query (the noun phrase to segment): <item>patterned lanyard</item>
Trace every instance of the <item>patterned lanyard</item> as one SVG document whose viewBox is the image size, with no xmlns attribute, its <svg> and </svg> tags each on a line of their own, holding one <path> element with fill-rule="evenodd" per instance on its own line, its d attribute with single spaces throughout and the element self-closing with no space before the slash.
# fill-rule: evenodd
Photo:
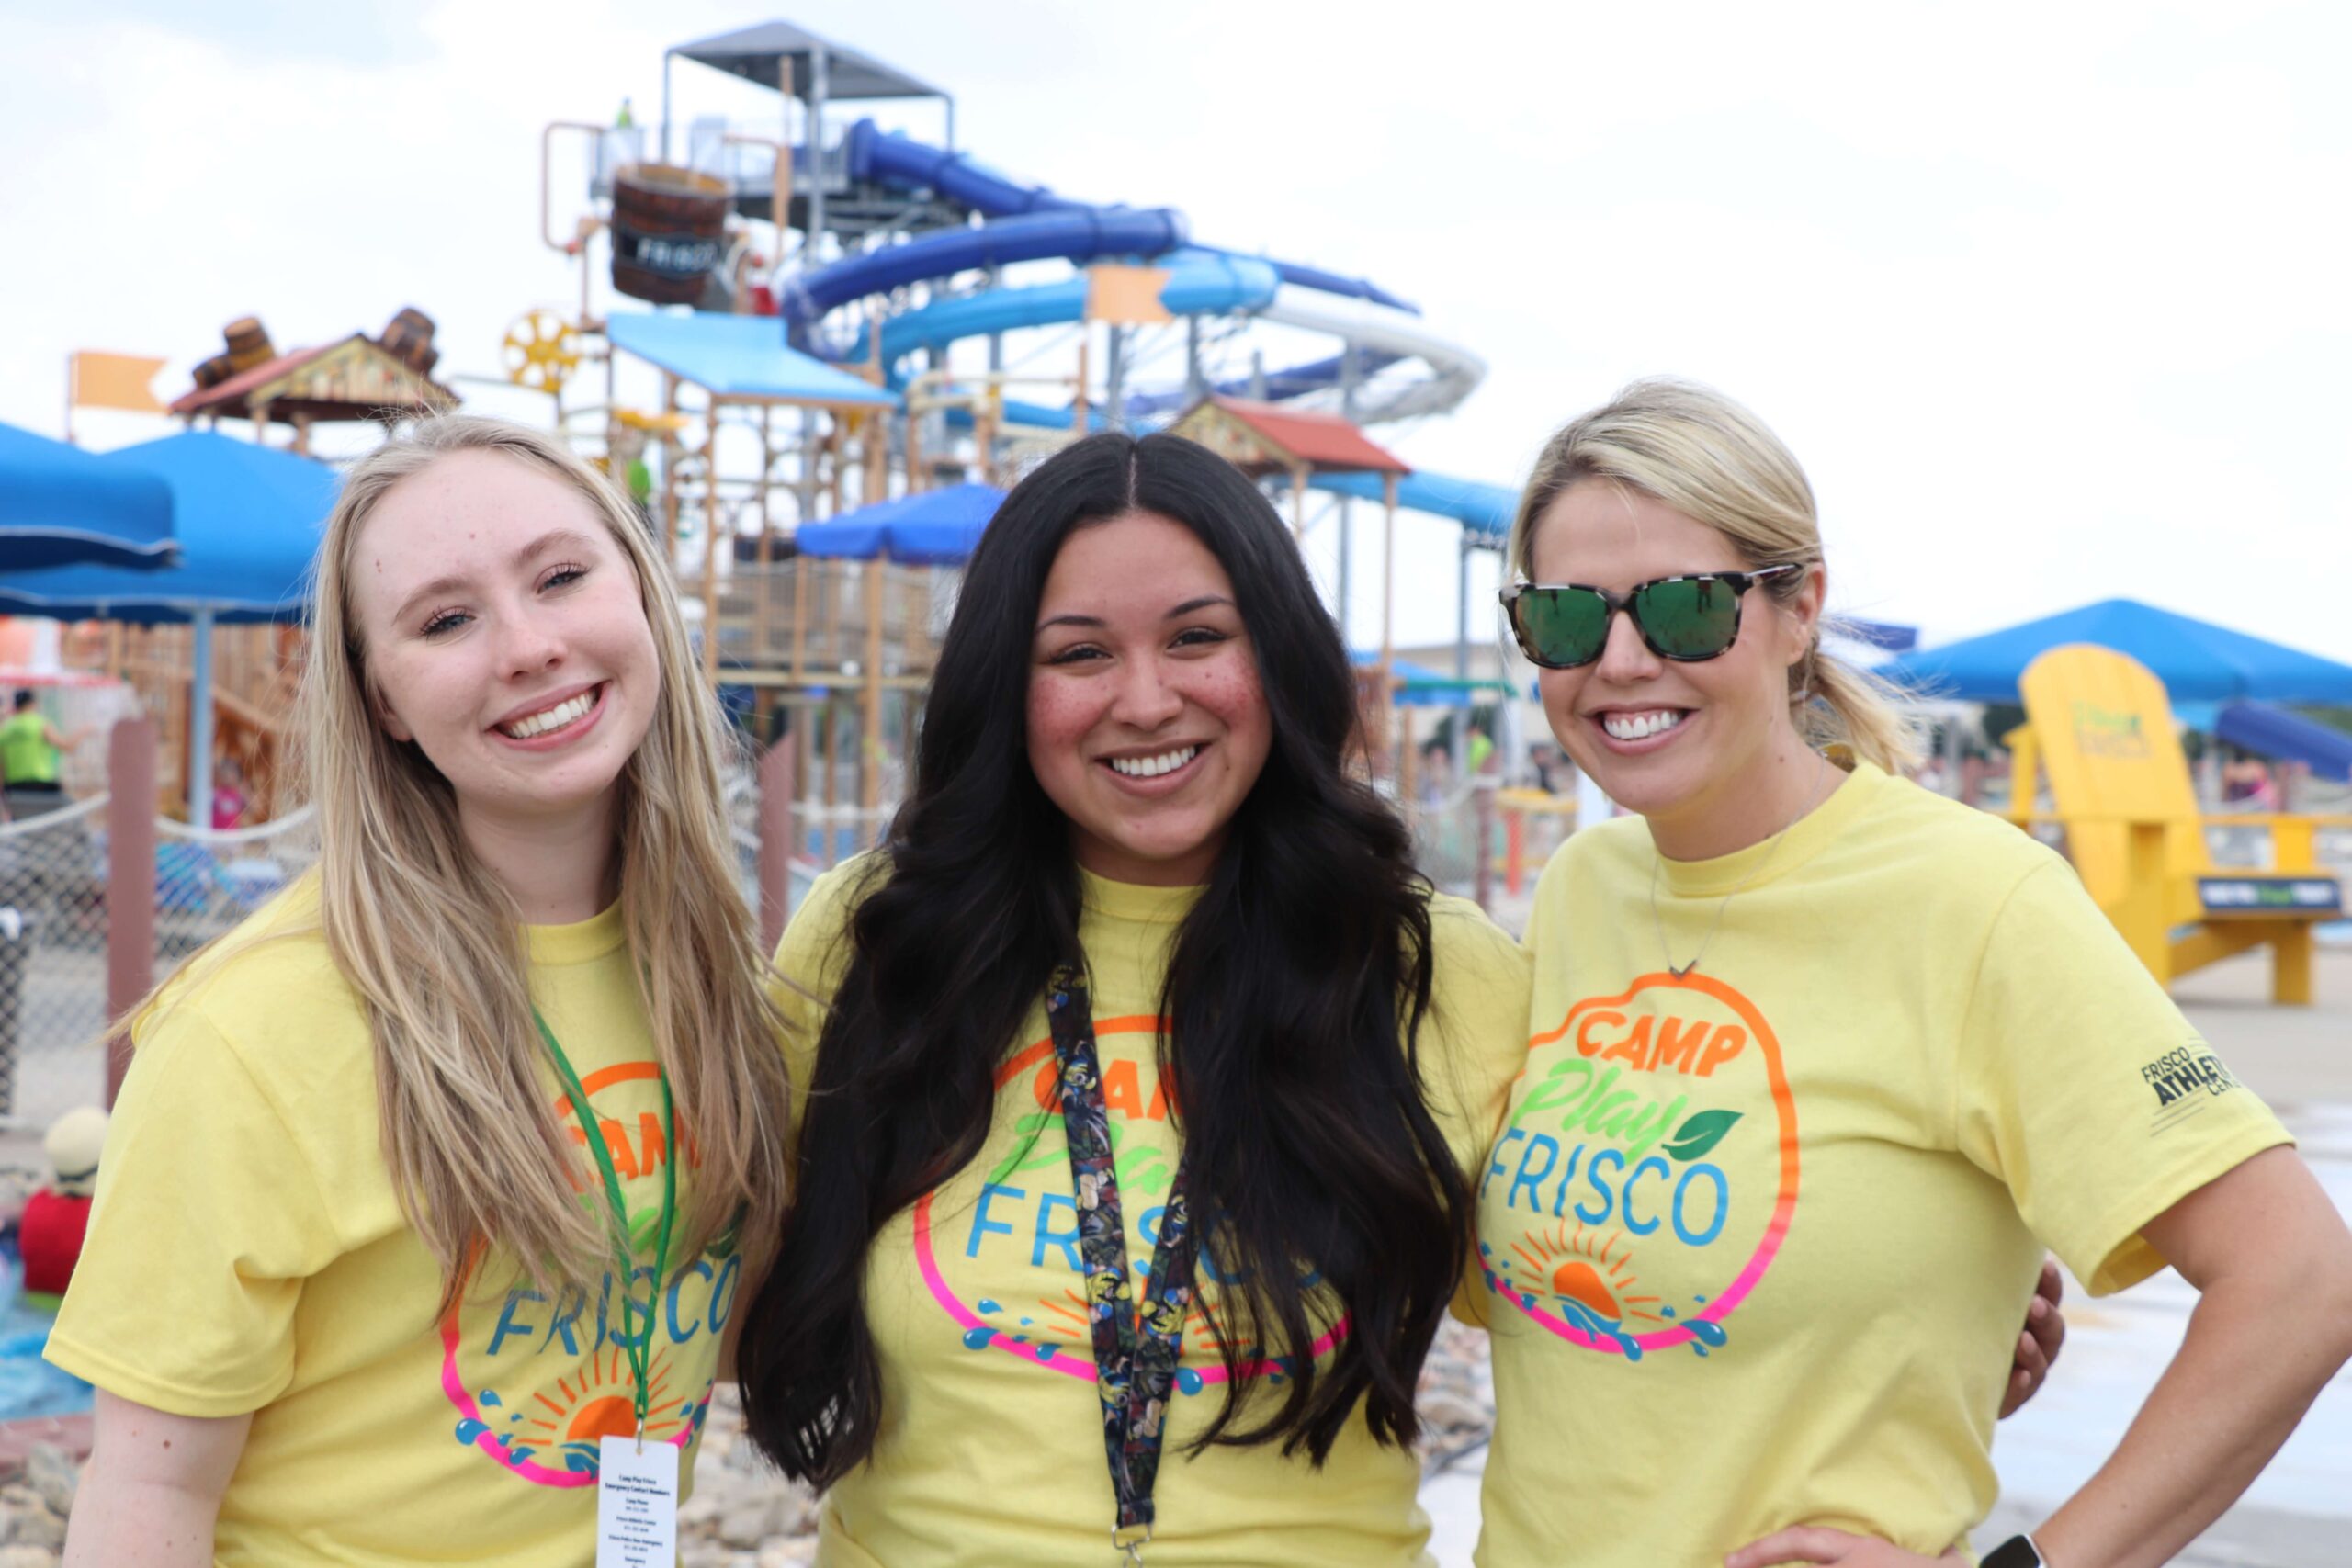
<svg viewBox="0 0 2352 1568">
<path fill-rule="evenodd" d="M 1112 1542 L 1137 1563 L 1155 1518 L 1153 1493 L 1161 1453 L 1163 1427 L 1180 1355 L 1182 1328 L 1193 1292 L 1194 1247 L 1190 1230 L 1184 1168 L 1181 1160 L 1167 1202 L 1138 1313 L 1131 1313 L 1125 1234 L 1085 978 L 1067 966 L 1054 973 L 1046 998 L 1049 1027 L 1058 1063 L 1062 1111 L 1077 1208 L 1091 1338 L 1109 1470 L 1118 1510 Z"/>
</svg>

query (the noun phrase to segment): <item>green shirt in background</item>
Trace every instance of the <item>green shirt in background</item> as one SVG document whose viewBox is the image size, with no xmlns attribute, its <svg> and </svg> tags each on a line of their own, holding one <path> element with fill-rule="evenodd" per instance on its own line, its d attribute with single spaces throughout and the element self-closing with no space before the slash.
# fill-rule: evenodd
<svg viewBox="0 0 2352 1568">
<path fill-rule="evenodd" d="M 28 708 L 0 724 L 0 776 L 8 784 L 55 784 L 59 779 L 59 751 L 47 740 L 47 720 L 40 711 Z"/>
</svg>

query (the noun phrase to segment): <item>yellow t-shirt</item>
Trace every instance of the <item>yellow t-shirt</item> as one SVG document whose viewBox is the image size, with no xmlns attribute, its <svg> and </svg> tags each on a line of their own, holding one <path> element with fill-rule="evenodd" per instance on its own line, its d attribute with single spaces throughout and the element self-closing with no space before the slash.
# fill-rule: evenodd
<svg viewBox="0 0 2352 1568">
<path fill-rule="evenodd" d="M 881 1229 L 867 1258 L 865 1302 L 884 1377 L 885 1414 L 874 1457 L 824 1496 L 819 1562 L 829 1568 L 1107 1563 L 1114 1509 L 1084 1303 L 1077 1216 L 1043 998 L 998 1072 L 1000 1097 L 988 1143 L 971 1166 Z M 1224 1393 L 1222 1362 L 1196 1312 L 1189 1324 L 1157 1487 L 1153 1568 L 1272 1564 L 1372 1568 L 1428 1562 L 1415 1458 L 1374 1443 L 1360 1418 L 1343 1434 L 1320 1471 L 1272 1447 L 1214 1449 L 1193 1461 L 1182 1451 L 1211 1418 Z M 1155 1021 L 1170 944 L 1197 891 L 1119 885 L 1086 875 L 1080 934 L 1091 974 L 1091 1001 L 1133 1266 L 1145 1267 L 1180 1153 L 1156 1068 Z M 1527 984 L 1524 953 L 1472 905 L 1444 897 L 1432 900 L 1434 1003 L 1419 1048 L 1430 1108 L 1466 1169 L 1482 1151 L 1520 1056 Z M 830 997 L 849 955 L 842 933 L 865 862 L 820 878 L 786 933 L 777 958 L 782 974 L 818 997 Z M 823 1021 L 818 1003 L 785 993 L 798 1049 L 812 1052 Z M 794 1062 L 795 1083 L 811 1082 L 807 1056 Z M 1213 1270 L 1202 1269 L 1203 1297 L 1214 1300 Z"/>
<path fill-rule="evenodd" d="M 2287 1135 L 2256 1098 L 2233 1081 L 2098 911 L 2065 863 L 2014 828 L 1864 765 L 1783 839 L 1709 862 L 1659 862 L 1644 822 L 1631 818 L 1573 836 L 1543 874 L 1527 937 L 1535 960 L 1532 1041 L 1481 1184 L 1480 1226 L 1498 1416 L 1484 1485 L 1484 1568 L 1573 1561 L 1584 1568 L 1700 1565 L 1784 1526 L 1827 1524 L 1935 1556 L 1983 1519 L 1996 1492 L 1988 1448 L 2013 1349 L 2045 1243 L 2097 1293 L 2121 1289 L 2162 1267 L 2138 1228 L 2174 1201 Z M 1647 902 L 1654 867 L 1665 943 L 1685 964 L 1723 913 L 1697 972 L 1673 979 Z"/>
<path fill-rule="evenodd" d="M 634 1378 L 622 1348 L 622 1296 L 612 1279 L 549 1299 L 493 1263 L 476 1273 L 457 1313 L 436 1321 L 441 1279 L 421 1241 L 401 1216 L 379 1145 L 373 1043 L 362 1011 L 315 930 L 316 884 L 306 879 L 238 933 L 286 932 L 180 983 L 141 1035 L 109 1133 L 85 1247 L 48 1348 L 52 1361 L 115 1394 L 177 1415 L 255 1414 L 220 1510 L 214 1551 L 222 1568 L 304 1562 L 378 1567 L 454 1561 L 514 1568 L 585 1568 L 594 1559 L 597 1438 L 633 1430 Z M 650 1253 L 666 1160 L 657 1068 L 616 907 L 587 922 L 528 931 L 532 994 L 588 1091 L 644 1244 L 628 1292 L 640 1332 L 652 1302 L 650 1438 L 679 1446 L 687 1476 L 740 1280 L 740 1262 L 724 1239 L 656 1293 Z M 548 1101 L 582 1149 L 575 1180 L 604 1209 L 603 1181 L 552 1069 L 541 1074 Z"/>
</svg>

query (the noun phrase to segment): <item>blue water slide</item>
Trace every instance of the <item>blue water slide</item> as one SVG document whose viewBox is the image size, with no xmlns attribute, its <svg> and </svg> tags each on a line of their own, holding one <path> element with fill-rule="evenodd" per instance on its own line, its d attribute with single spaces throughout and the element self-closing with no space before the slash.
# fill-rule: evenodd
<svg viewBox="0 0 2352 1568">
<path fill-rule="evenodd" d="M 1185 245 L 1184 218 L 1173 209 L 1076 209 L 1037 213 L 994 221 L 979 228 L 943 230 L 797 275 L 785 285 L 779 301 L 781 314 L 792 327 L 810 327 L 839 305 L 916 283 L 951 276 L 963 272 L 1047 258 L 1082 262 L 1107 255 L 1159 255 Z"/>
<path fill-rule="evenodd" d="M 1264 373 L 1262 377 L 1241 377 L 1212 384 L 1209 389 L 1222 395 L 1244 397 L 1260 396 L 1259 382 L 1262 380 L 1262 398 L 1269 401 L 1284 401 L 1339 385 L 1344 371 L 1344 355 Z M 1138 417 L 1179 412 L 1193 400 L 1193 394 L 1182 389 L 1169 392 L 1134 395 L 1127 401 L 1129 415 Z M 1362 349 L 1358 355 L 1357 374 L 1366 379 L 1407 356 Z"/>
<path fill-rule="evenodd" d="M 926 188 L 990 218 L 1013 217 L 1035 212 L 1091 209 L 1089 204 L 1057 196 L 1046 187 L 1021 183 L 963 154 L 920 143 L 899 133 L 885 133 L 870 119 L 862 119 L 851 127 L 845 141 L 850 178 L 905 190 Z"/>
<path fill-rule="evenodd" d="M 958 340 L 1031 328 L 1074 323 L 1083 319 L 1088 288 L 1085 277 L 1074 277 L 1052 283 L 944 299 L 888 319 L 882 325 L 882 360 L 892 387 L 904 385 L 899 367 L 904 357 L 922 348 L 944 349 Z M 1170 276 L 1159 295 L 1164 307 L 1178 316 L 1249 314 L 1261 310 L 1273 299 L 1280 280 L 1271 266 L 1255 259 L 1185 250 L 1170 259 Z M 865 333 L 847 355 L 854 361 L 870 354 Z M 970 231 L 977 237 L 990 230 Z"/>
<path fill-rule="evenodd" d="M 982 164 L 969 156 L 918 142 L 899 132 L 884 132 L 870 118 L 854 123 L 845 140 L 850 177 L 907 191 L 928 189 L 991 220 L 1055 211 L 1119 212 L 1126 209 L 1117 205 L 1088 204 L 1055 195 L 1049 188 L 1022 182 Z M 1337 296 L 1366 299 L 1417 315 L 1418 307 L 1365 279 L 1351 278 L 1326 269 L 1285 261 L 1242 256 L 1250 260 L 1266 260 L 1283 282 Z"/>
</svg>

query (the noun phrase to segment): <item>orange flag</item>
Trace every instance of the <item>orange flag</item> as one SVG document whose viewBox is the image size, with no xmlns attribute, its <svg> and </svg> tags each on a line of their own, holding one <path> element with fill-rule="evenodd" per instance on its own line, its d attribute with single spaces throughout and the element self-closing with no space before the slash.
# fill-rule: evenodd
<svg viewBox="0 0 2352 1568">
<path fill-rule="evenodd" d="M 1089 286 L 1085 315 L 1087 320 L 1135 325 L 1169 323 L 1173 318 L 1161 302 L 1160 292 L 1171 275 L 1169 269 L 1103 265 L 1088 268 Z"/>
<path fill-rule="evenodd" d="M 70 402 L 75 406 L 101 407 L 141 412 L 164 413 L 169 411 L 149 390 L 152 379 L 166 362 L 164 358 L 81 350 L 71 356 Z"/>
</svg>

